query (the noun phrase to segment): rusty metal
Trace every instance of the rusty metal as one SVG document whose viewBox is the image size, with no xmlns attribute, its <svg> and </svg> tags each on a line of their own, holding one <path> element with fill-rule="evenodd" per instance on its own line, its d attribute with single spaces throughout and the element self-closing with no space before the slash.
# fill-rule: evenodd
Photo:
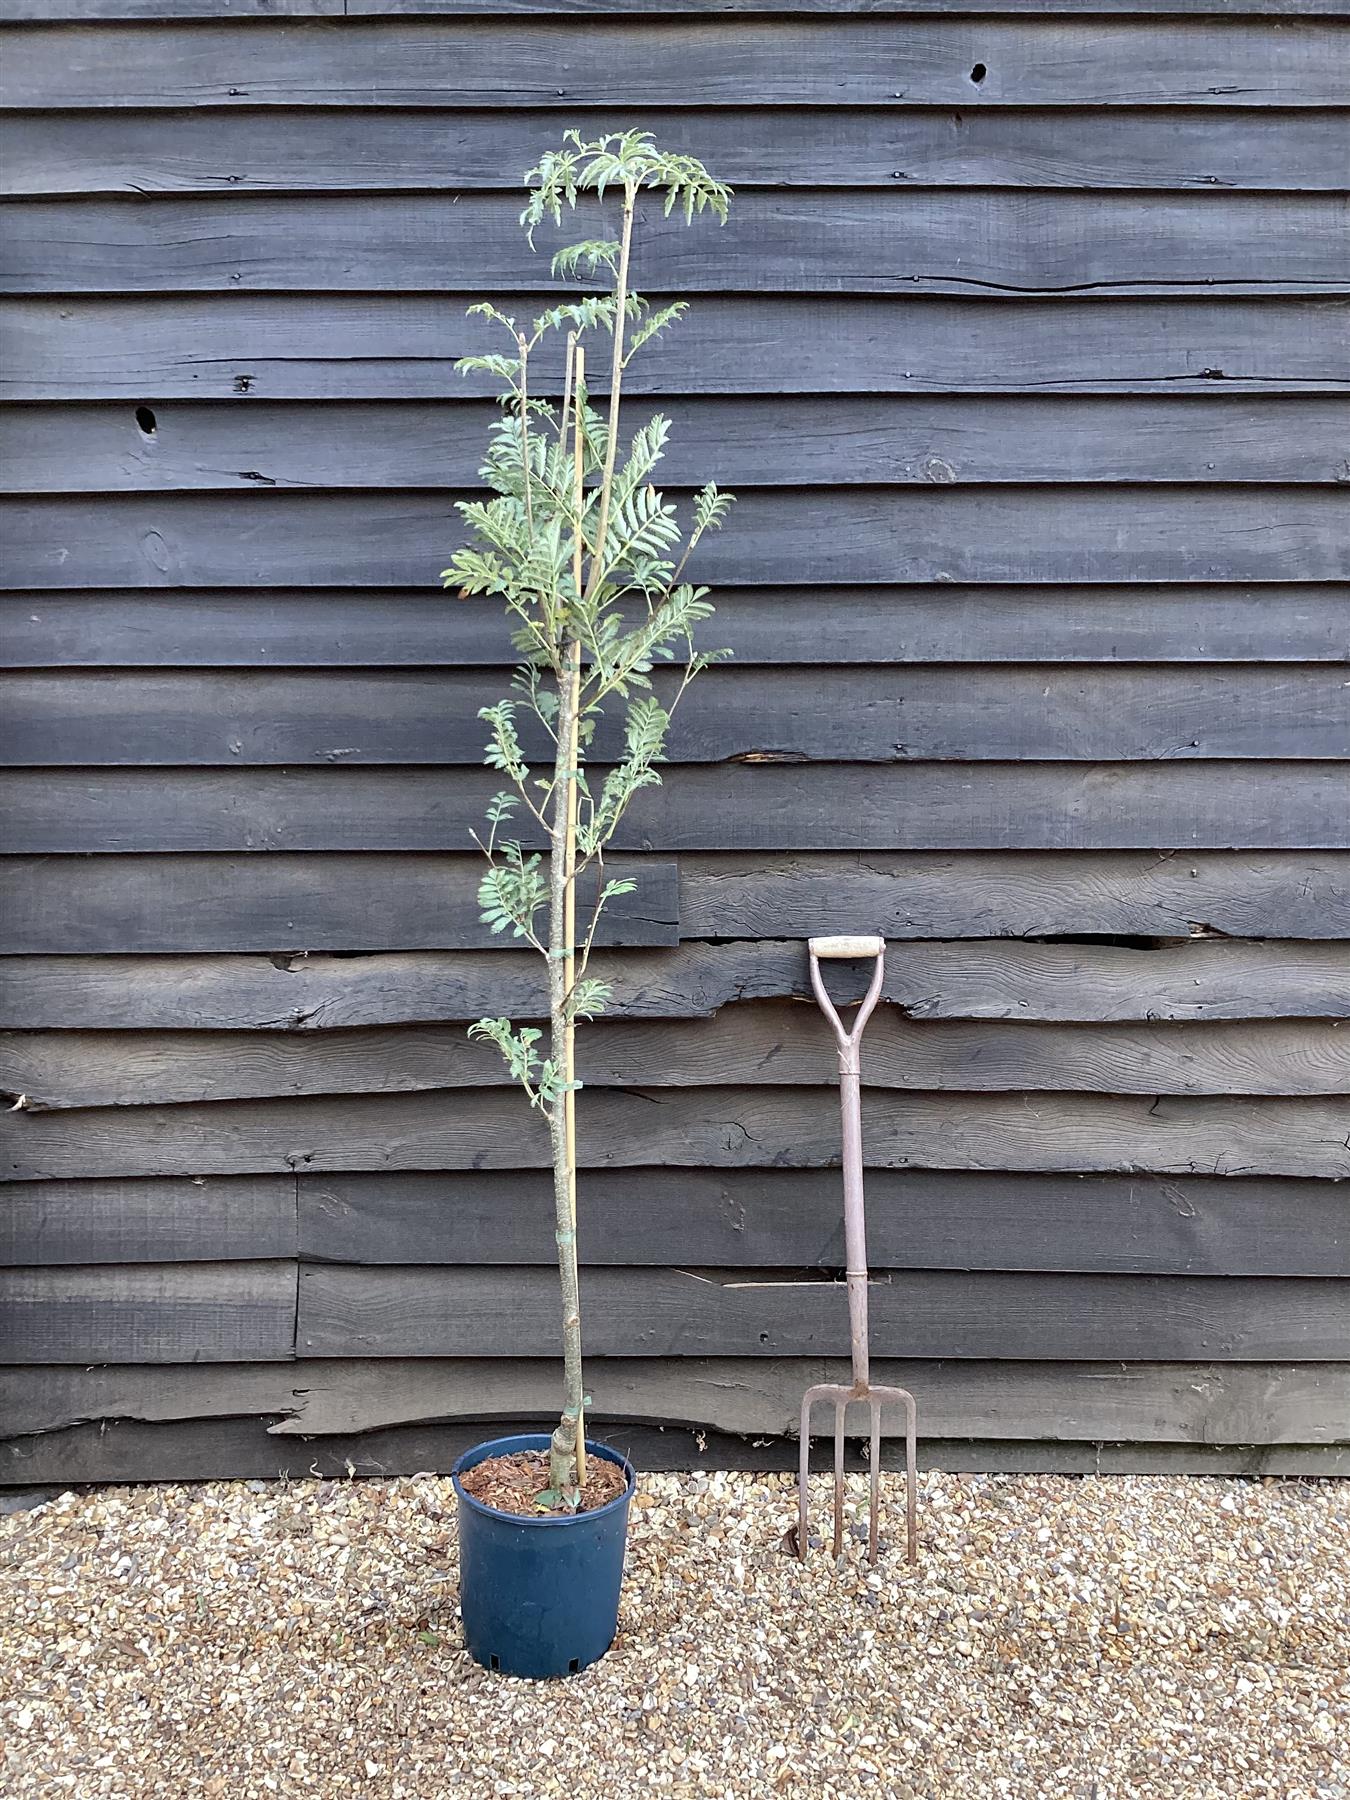
<svg viewBox="0 0 1350 1800">
<path fill-rule="evenodd" d="M 852 1384 L 817 1384 L 806 1391 L 801 1406 L 799 1487 L 798 1554 L 805 1561 L 808 1547 L 808 1474 L 811 1408 L 823 1400 L 834 1407 L 834 1553 L 837 1558 L 843 1550 L 844 1433 L 847 1405 L 865 1401 L 870 1417 L 870 1487 L 868 1561 L 877 1561 L 882 1407 L 889 1402 L 903 1406 L 906 1422 L 906 1499 L 907 1561 L 917 1562 L 916 1477 L 917 1408 L 913 1396 L 903 1388 L 872 1385 L 869 1374 L 868 1281 L 863 1183 L 861 1106 L 861 1038 L 880 997 L 884 978 L 884 939 L 877 937 L 834 937 L 809 939 L 810 974 L 815 997 L 833 1029 L 837 1043 L 841 1093 L 846 1274 L 851 1338 Z M 870 960 L 874 960 L 873 978 L 848 1030 L 825 987 L 820 968 L 821 960 Z"/>
</svg>

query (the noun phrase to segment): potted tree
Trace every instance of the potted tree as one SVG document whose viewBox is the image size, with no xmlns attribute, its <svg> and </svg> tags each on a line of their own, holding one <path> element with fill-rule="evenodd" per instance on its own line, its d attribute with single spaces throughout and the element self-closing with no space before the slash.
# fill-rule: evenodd
<svg viewBox="0 0 1350 1800">
<path fill-rule="evenodd" d="M 587 195 L 621 208 L 616 235 L 574 242 L 552 258 L 555 275 L 603 277 L 606 291 L 560 302 L 524 326 L 488 302 L 473 308 L 510 336 L 506 353 L 465 359 L 459 367 L 497 378 L 503 390 L 482 473 L 492 497 L 459 505 L 470 535 L 442 577 L 449 588 L 502 601 L 520 660 L 511 695 L 479 711 L 490 732 L 484 760 L 505 779 L 476 838 L 487 861 L 478 900 L 489 929 L 525 940 L 544 960 L 539 1024 L 484 1017 L 469 1033 L 496 1046 L 550 1135 L 561 1310 L 564 1404 L 553 1432 L 495 1439 L 464 1454 L 453 1471 L 460 1515 L 461 1603 L 468 1649 L 484 1665 L 536 1678 L 570 1673 L 602 1656 L 615 1635 L 633 1469 L 617 1451 L 586 1439 L 576 1225 L 576 1024 L 602 1012 L 611 990 L 589 970 L 597 924 L 607 904 L 634 884 L 605 876 L 604 855 L 635 795 L 656 783 L 671 716 L 692 681 L 722 653 L 694 649 L 693 634 L 712 614 L 706 590 L 682 579 L 702 535 L 720 526 L 732 500 L 711 482 L 694 497 L 688 527 L 651 481 L 669 435 L 669 421 L 657 414 L 623 440 L 619 415 L 625 373 L 635 354 L 684 314 L 684 301 L 654 308 L 631 288 L 629 268 L 645 195 L 687 225 L 704 213 L 725 221 L 730 193 L 694 158 L 661 150 L 645 132 L 630 131 L 587 142 L 573 131 L 526 176 L 531 195 L 520 219 L 529 236 Z M 560 403 L 541 397 L 530 372 L 560 339 L 564 350 Z M 586 375 L 586 341 L 602 337 L 609 393 L 593 406 Z M 587 775 L 604 715 L 608 765 L 596 783 Z M 658 687 L 651 677 L 659 662 L 673 665 Z"/>
</svg>

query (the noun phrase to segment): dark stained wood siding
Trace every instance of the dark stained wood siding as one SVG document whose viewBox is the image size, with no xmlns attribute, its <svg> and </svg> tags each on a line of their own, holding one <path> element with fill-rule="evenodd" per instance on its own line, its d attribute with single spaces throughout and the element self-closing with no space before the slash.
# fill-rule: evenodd
<svg viewBox="0 0 1350 1800">
<path fill-rule="evenodd" d="M 601 952 L 617 1001 L 585 1041 L 583 1252 L 596 1412 L 650 1465 L 783 1462 L 800 1392 L 846 1344 L 832 1053 L 805 984 L 806 935 L 879 929 L 891 940 L 885 1003 L 866 1044 L 874 1351 L 919 1397 L 926 1455 L 945 1467 L 1347 1472 L 1350 1451 L 1350 30 L 1336 1 L 1112 0 L 929 0 L 923 11 L 837 0 L 652 8 L 617 0 L 4 0 L 0 396 L 0 755 L 7 813 L 0 882 L 0 1481 L 23 1482 L 438 1466 L 492 1422 L 546 1416 L 556 1387 L 545 1142 L 462 1025 L 484 1011 L 538 1012 L 538 970 L 479 926 L 469 830 L 494 783 L 478 766 L 477 707 L 503 690 L 511 651 L 499 617 L 436 588 L 492 407 L 453 364 L 483 342 L 464 305 L 486 289 L 529 307 L 547 288 L 515 225 L 517 176 L 562 131 L 641 123 L 705 158 L 739 190 L 729 226 L 652 230 L 638 279 L 695 301 L 685 329 L 655 344 L 633 386 L 672 413 L 671 488 L 717 477 L 742 503 L 703 564 L 735 662 L 707 676 L 681 715 L 665 787 L 636 808 L 621 859 L 638 880 Z"/>
</svg>

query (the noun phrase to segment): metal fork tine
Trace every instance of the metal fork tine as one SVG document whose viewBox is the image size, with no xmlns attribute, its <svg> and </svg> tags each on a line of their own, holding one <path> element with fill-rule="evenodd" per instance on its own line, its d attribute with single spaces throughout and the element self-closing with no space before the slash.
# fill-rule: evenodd
<svg viewBox="0 0 1350 1800">
<path fill-rule="evenodd" d="M 906 1393 L 904 1399 L 906 1418 L 906 1496 L 907 1562 L 911 1565 L 917 1564 L 917 1457 L 916 1448 L 917 1426 L 917 1410 L 916 1403 L 912 1396 Z"/>
<path fill-rule="evenodd" d="M 802 1400 L 800 1426 L 798 1554 L 801 1561 L 806 1561 L 808 1546 L 808 1479 L 810 1440 L 810 1415 L 813 1395 L 809 1389 Z"/>
<path fill-rule="evenodd" d="M 846 1400 L 836 1399 L 835 1406 L 834 1482 L 834 1555 L 837 1560 L 842 1555 L 843 1543 L 844 1481 L 844 1460 Z"/>
<path fill-rule="evenodd" d="M 875 1396 L 868 1398 L 871 1425 L 870 1446 L 870 1465 L 868 1561 L 875 1566 L 878 1554 L 878 1531 L 879 1509 L 881 1419 L 881 1403 Z"/>
</svg>

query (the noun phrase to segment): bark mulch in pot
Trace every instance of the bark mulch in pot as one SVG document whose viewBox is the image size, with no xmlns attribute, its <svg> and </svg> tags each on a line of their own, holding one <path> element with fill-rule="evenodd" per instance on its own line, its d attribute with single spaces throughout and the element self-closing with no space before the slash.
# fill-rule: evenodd
<svg viewBox="0 0 1350 1800">
<path fill-rule="evenodd" d="M 546 1451 L 528 1451 L 488 1458 L 462 1474 L 459 1481 L 465 1492 L 482 1504 L 503 1513 L 532 1516 L 547 1515 L 568 1515 L 574 1510 L 565 1504 L 541 1505 L 537 1497 L 549 1487 L 549 1457 Z M 605 1459 L 588 1455 L 587 1475 L 576 1512 L 596 1510 L 622 1495 L 626 1481 L 622 1467 Z"/>
</svg>

